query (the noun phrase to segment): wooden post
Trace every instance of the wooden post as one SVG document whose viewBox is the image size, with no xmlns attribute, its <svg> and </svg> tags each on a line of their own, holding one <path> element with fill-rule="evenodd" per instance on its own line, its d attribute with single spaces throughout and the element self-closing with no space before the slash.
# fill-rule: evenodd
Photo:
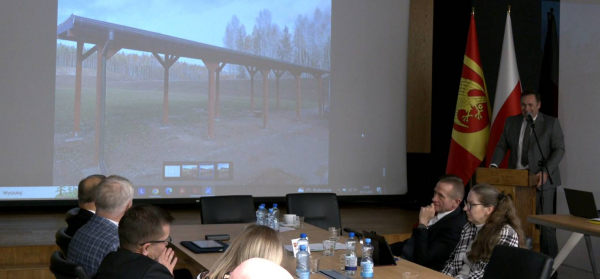
<svg viewBox="0 0 600 279">
<path fill-rule="evenodd" d="M 258 71 L 260 71 L 263 77 L 263 112 L 262 110 L 263 118 L 263 127 L 264 129 L 268 128 L 268 112 L 269 114 L 268 105 L 268 77 L 270 70 L 268 69 L 261 69 Z"/>
<path fill-rule="evenodd" d="M 291 72 L 291 73 L 294 77 L 296 81 L 296 108 L 297 116 L 296 120 L 299 120 L 300 118 L 300 81 L 302 73 L 298 72 Z"/>
<path fill-rule="evenodd" d="M 158 61 L 163 67 L 164 71 L 164 83 L 163 90 L 164 88 L 163 101 L 163 125 L 167 125 L 169 120 L 169 71 L 171 66 L 177 61 L 179 57 L 172 55 L 164 54 L 164 59 L 159 56 L 157 52 L 153 52 L 153 54 Z"/>
<path fill-rule="evenodd" d="M 246 68 L 250 75 L 251 87 L 251 108 L 252 114 L 254 111 L 254 107 L 255 109 L 254 102 L 254 75 L 259 71 L 255 68 L 257 67 L 246 66 Z"/>
<path fill-rule="evenodd" d="M 67 141 L 80 140 L 79 135 L 80 130 L 81 108 L 81 103 L 82 81 L 82 62 L 86 59 L 97 50 L 96 45 L 85 53 L 83 51 L 84 43 L 79 41 L 77 43 L 76 74 L 75 95 L 74 118 L 74 138 Z"/>
<path fill-rule="evenodd" d="M 215 117 L 218 118 L 219 118 L 220 114 L 220 73 L 222 70 L 227 64 L 227 63 L 222 62 L 224 63 L 220 63 L 220 64 L 216 71 L 216 106 Z"/>
<path fill-rule="evenodd" d="M 319 106 L 319 115 L 323 115 L 324 106 L 323 103 L 323 95 L 322 82 L 322 78 L 320 74 L 318 75 L 317 76 L 318 86 L 317 91 Z"/>
<path fill-rule="evenodd" d="M 100 115 L 101 111 L 102 91 L 102 53 L 104 48 L 101 44 L 97 44 L 97 68 L 96 91 L 96 103 L 95 126 L 95 135 L 94 146 L 95 150 L 94 155 L 94 165 L 99 165 L 100 149 Z"/>
<path fill-rule="evenodd" d="M 208 106 L 208 136 L 209 140 L 214 140 L 214 122 L 215 114 L 216 90 L 215 81 L 216 71 L 219 65 L 218 63 L 214 62 L 207 62 L 203 62 L 209 71 L 209 83 Z"/>
<path fill-rule="evenodd" d="M 84 43 L 79 41 L 77 43 L 77 50 L 76 73 L 75 97 L 74 133 L 74 137 L 78 137 L 80 130 L 81 101 L 82 79 L 82 71 L 83 53 L 83 49 Z"/>
</svg>

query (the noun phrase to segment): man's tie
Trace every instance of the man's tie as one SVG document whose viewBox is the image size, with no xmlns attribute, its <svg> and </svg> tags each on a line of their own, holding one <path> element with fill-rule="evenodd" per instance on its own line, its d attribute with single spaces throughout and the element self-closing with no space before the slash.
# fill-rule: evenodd
<svg viewBox="0 0 600 279">
<path fill-rule="evenodd" d="M 521 163 L 524 167 L 529 165 L 528 156 L 528 152 L 530 144 L 530 142 L 531 126 L 529 122 L 526 122 L 526 128 L 525 133 L 523 139 L 522 151 L 521 158 Z"/>
</svg>

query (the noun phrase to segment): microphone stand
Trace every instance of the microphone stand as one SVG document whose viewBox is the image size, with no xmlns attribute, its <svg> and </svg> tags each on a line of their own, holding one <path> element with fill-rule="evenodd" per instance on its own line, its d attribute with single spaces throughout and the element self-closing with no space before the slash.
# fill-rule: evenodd
<svg viewBox="0 0 600 279">
<path fill-rule="evenodd" d="M 549 181 L 551 185 L 553 185 L 553 181 L 548 168 L 547 163 L 542 151 L 537 135 L 535 131 L 535 124 L 530 114 L 528 114 L 528 119 L 530 122 L 531 128 L 534 135 L 534 137 L 542 158 L 539 162 L 538 160 L 538 166 L 542 167 L 542 174 L 540 178 L 542 180 L 540 198 L 540 202 L 541 212 L 543 215 L 544 195 L 543 197 L 544 186 L 545 182 L 543 178 L 543 174 L 544 168 L 545 168 L 547 175 Z"/>
</svg>

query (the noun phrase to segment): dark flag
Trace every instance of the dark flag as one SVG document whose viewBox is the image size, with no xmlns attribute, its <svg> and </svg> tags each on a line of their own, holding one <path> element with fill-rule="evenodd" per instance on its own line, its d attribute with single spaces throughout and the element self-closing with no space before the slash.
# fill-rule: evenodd
<svg viewBox="0 0 600 279">
<path fill-rule="evenodd" d="M 541 69 L 541 73 L 539 87 L 539 95 L 540 93 L 542 103 L 540 111 L 551 116 L 558 117 L 558 88 L 559 82 L 558 78 L 559 68 L 559 45 L 555 17 L 553 13 L 554 9 L 552 9 L 548 14 L 548 28 L 544 48 L 544 54 Z"/>
</svg>

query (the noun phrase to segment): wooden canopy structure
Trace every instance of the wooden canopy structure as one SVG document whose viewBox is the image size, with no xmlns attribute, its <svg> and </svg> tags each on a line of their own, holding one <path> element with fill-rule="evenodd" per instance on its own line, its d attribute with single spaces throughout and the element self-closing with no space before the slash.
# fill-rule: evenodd
<svg viewBox="0 0 600 279">
<path fill-rule="evenodd" d="M 226 64 L 243 65 L 249 71 L 251 82 L 251 110 L 254 111 L 254 76 L 257 72 L 261 72 L 263 79 L 263 105 L 262 112 L 264 129 L 268 127 L 268 76 L 272 70 L 277 80 L 277 104 L 279 104 L 279 79 L 285 72 L 289 72 L 296 80 L 296 117 L 300 119 L 300 81 L 302 74 L 309 74 L 316 78 L 319 85 L 318 89 L 319 114 L 323 114 L 324 104 L 324 95 L 322 87 L 322 80 L 324 76 L 329 75 L 329 71 L 242 52 L 139 29 L 78 16 L 72 14 L 67 20 L 57 26 L 57 39 L 77 42 L 76 84 L 75 91 L 74 133 L 77 138 L 80 130 L 81 92 L 82 62 L 95 52 L 98 52 L 96 97 L 95 146 L 95 162 L 103 173 L 106 173 L 104 162 L 104 130 L 106 87 L 106 61 L 122 49 L 127 49 L 148 52 L 152 53 L 164 68 L 164 85 L 163 124 L 168 125 L 169 109 L 168 87 L 169 81 L 169 69 L 179 58 L 184 57 L 202 60 L 209 72 L 208 117 L 208 139 L 214 139 L 214 120 L 219 114 L 219 74 Z M 96 45 L 85 52 L 83 47 L 85 43 Z"/>
</svg>

